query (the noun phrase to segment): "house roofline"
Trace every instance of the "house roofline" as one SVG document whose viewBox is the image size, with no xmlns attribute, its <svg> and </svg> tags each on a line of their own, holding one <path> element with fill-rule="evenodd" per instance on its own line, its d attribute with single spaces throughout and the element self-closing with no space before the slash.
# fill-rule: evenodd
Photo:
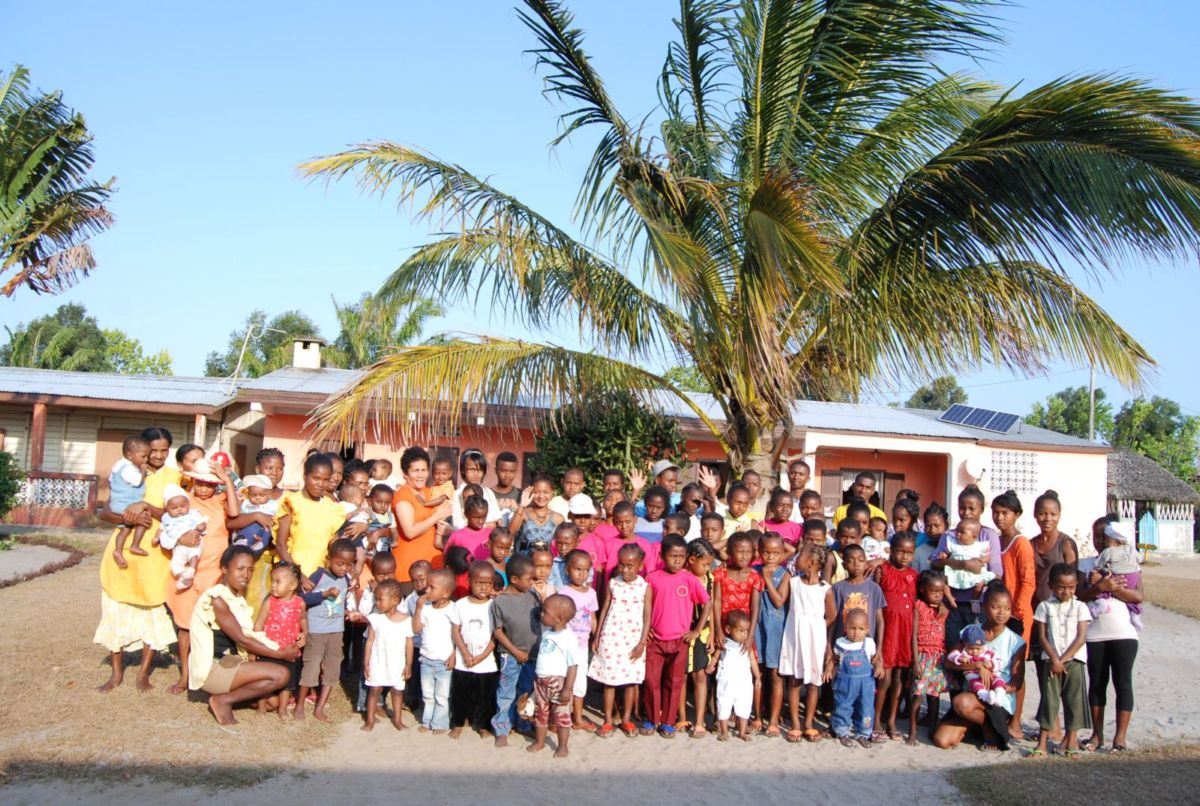
<svg viewBox="0 0 1200 806">
<path fill-rule="evenodd" d="M 135 406 L 140 410 L 163 414 L 179 414 L 190 415 L 199 414 L 210 415 L 222 410 L 235 401 L 231 399 L 219 405 L 169 403 L 145 401 L 42 394 L 35 394 L 0 392 L 0 404 L 35 404 L 40 403 L 53 407 L 126 411 Z"/>
</svg>

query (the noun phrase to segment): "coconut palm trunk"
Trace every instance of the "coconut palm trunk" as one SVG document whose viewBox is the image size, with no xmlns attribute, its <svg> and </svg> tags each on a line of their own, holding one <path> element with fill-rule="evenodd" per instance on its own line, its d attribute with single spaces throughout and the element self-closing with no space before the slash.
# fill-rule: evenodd
<svg viewBox="0 0 1200 806">
<path fill-rule="evenodd" d="M 531 33 L 546 95 L 567 105 L 552 145 L 588 131 L 599 139 L 580 186 L 573 222 L 563 226 L 463 167 L 393 141 L 375 141 L 301 165 L 302 174 L 332 181 L 353 176 L 368 193 L 393 194 L 443 231 L 393 271 L 378 297 L 432 296 L 448 307 L 473 299 L 492 305 L 528 329 L 577 328 L 581 349 L 504 338 L 457 336 L 392 351 L 313 415 L 321 437 L 352 441 L 370 430 L 405 442 L 460 417 L 459 403 L 558 405 L 607 389 L 625 389 L 652 403 L 676 396 L 721 441 L 736 471 L 751 467 L 772 477 L 795 399 L 853 400 L 871 386 L 993 365 L 1033 373 L 1054 361 L 1086 363 L 1133 387 L 1153 364 L 1147 352 L 1073 281 L 1069 271 L 1101 280 L 1128 253 L 1166 259 L 1195 254 L 1200 241 L 1200 111 L 1192 101 L 1117 75 L 1086 75 L 1051 82 L 1022 94 L 937 68 L 944 57 L 975 53 L 999 44 L 987 4 L 970 0 L 743 0 L 684 0 L 658 82 L 661 104 L 647 118 L 622 115 L 593 66 L 571 14 L 558 2 L 528 0 L 518 14 Z M 660 370 L 693 365 L 713 389 L 711 399 L 682 393 Z"/>
</svg>

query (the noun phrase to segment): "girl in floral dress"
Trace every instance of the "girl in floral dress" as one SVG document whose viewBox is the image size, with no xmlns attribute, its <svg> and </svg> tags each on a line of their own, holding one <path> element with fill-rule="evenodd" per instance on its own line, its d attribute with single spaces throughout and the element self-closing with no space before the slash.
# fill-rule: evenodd
<svg viewBox="0 0 1200 806">
<path fill-rule="evenodd" d="M 646 662 L 645 652 L 649 637 L 652 598 L 647 581 L 639 575 L 645 558 L 645 551 L 634 542 L 620 548 L 617 560 L 617 574 L 610 583 L 606 600 L 598 619 L 591 664 L 587 675 L 603 685 L 604 722 L 597 732 L 598 737 L 609 738 L 614 731 L 615 689 L 624 688 L 621 730 L 627 737 L 637 736 L 637 726 L 632 719 L 639 685 L 644 681 Z"/>
<path fill-rule="evenodd" d="M 922 695 L 926 696 L 928 707 L 929 734 L 931 739 L 937 727 L 940 710 L 940 695 L 947 687 L 943 664 L 945 656 L 945 627 L 948 611 L 944 601 L 947 589 L 945 577 L 939 571 L 923 571 L 918 580 L 918 597 L 913 610 L 913 642 L 914 662 L 910 719 L 910 731 L 907 741 L 909 745 L 917 745 L 917 723 Z"/>
</svg>

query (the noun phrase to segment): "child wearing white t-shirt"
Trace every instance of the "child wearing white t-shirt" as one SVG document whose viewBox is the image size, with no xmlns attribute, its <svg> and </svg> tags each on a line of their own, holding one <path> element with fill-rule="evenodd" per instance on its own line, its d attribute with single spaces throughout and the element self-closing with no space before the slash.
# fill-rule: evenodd
<svg viewBox="0 0 1200 806">
<path fill-rule="evenodd" d="M 364 653 L 363 673 L 369 690 L 366 721 L 361 730 L 371 731 L 374 726 L 380 690 L 390 688 L 393 725 L 399 730 L 405 727 L 401 718 L 403 690 L 413 671 L 414 650 L 413 643 L 413 620 L 399 607 L 401 600 L 401 585 L 393 579 L 384 579 L 375 584 L 374 599 L 377 611 L 367 616 L 369 625 Z"/>
<path fill-rule="evenodd" d="M 467 721 L 482 738 L 492 738 L 491 721 L 495 713 L 499 670 L 494 654 L 495 646 L 491 599 L 495 584 L 495 575 L 491 565 L 485 561 L 475 561 L 468 569 L 469 595 L 454 603 L 459 623 L 452 627 L 452 636 L 457 651 L 451 679 L 450 708 L 450 736 L 457 739 Z"/>
<path fill-rule="evenodd" d="M 558 747 L 554 755 L 557 759 L 567 757 L 572 718 L 571 710 L 572 694 L 576 677 L 579 673 L 584 655 L 576 636 L 567 626 L 575 615 L 575 603 L 568 597 L 557 593 L 547 598 L 542 605 L 541 621 L 544 627 L 541 634 L 535 670 L 535 742 L 526 749 L 533 753 L 544 748 L 549 725 L 553 722 L 558 740 Z"/>
</svg>

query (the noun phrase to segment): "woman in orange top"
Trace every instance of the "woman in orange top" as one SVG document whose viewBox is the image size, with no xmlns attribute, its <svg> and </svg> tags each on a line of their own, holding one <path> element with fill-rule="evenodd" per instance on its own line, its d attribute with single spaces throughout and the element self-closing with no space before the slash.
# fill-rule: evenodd
<svg viewBox="0 0 1200 806">
<path fill-rule="evenodd" d="M 1018 532 L 1018 520 L 1023 511 L 1020 501 L 1015 494 L 1005 493 L 995 498 L 992 503 L 993 520 L 1000 534 L 999 542 L 1003 571 L 1003 581 L 1011 596 L 1012 605 L 1011 616 L 1021 622 L 1021 635 L 1027 646 L 1032 632 L 1033 618 L 1032 600 L 1036 586 L 1036 573 L 1032 546 L 1027 538 Z M 1014 738 L 1023 738 L 1021 722 L 1025 690 L 1023 686 L 1015 692 L 1015 707 L 1010 723 L 1010 735 Z"/>
<path fill-rule="evenodd" d="M 413 589 L 409 569 L 412 563 L 421 560 L 429 561 L 436 568 L 442 567 L 442 554 L 435 546 L 435 537 L 446 530 L 445 520 L 452 514 L 450 502 L 444 502 L 436 508 L 425 506 L 424 501 L 433 497 L 426 483 L 429 475 L 430 457 L 424 449 L 414 446 L 405 450 L 401 457 L 400 466 L 406 482 L 395 491 L 393 507 L 398 525 L 398 541 L 392 552 L 396 560 L 396 578 L 401 584 L 403 594 L 407 596 Z"/>
<path fill-rule="evenodd" d="M 239 500 L 227 471 L 221 465 L 203 460 L 196 461 L 192 471 L 185 472 L 185 476 L 191 480 L 189 495 L 191 507 L 207 516 L 207 525 L 201 543 L 201 552 L 193 584 L 185 590 L 176 590 L 174 579 L 168 579 L 167 605 L 177 626 L 180 661 L 180 680 L 168 690 L 172 693 L 182 693 L 188 691 L 188 661 L 190 649 L 190 629 L 192 613 L 200 594 L 222 580 L 220 558 L 229 544 L 229 535 L 226 520 L 240 515 Z M 197 537 L 179 539 L 185 545 L 194 545 Z M 224 484 L 226 491 L 218 494 L 217 487 Z"/>
</svg>

